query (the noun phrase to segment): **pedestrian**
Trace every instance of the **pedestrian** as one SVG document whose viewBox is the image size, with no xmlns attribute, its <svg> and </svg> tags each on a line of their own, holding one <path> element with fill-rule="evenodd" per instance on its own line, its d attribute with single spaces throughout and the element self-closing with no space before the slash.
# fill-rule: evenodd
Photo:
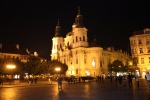
<svg viewBox="0 0 150 100">
<path fill-rule="evenodd" d="M 119 82 L 120 87 L 122 84 L 122 76 L 120 74 L 118 78 Z"/>
<path fill-rule="evenodd" d="M 139 86 L 139 75 L 137 74 L 136 73 L 135 78 L 137 86 L 138 88 Z"/>
<path fill-rule="evenodd" d="M 149 72 L 147 72 L 145 78 L 146 78 L 149 89 L 150 92 L 150 76 Z"/>
<path fill-rule="evenodd" d="M 62 89 L 62 80 L 61 76 L 58 76 L 57 83 L 58 81 L 58 90 L 61 91 Z"/>
<path fill-rule="evenodd" d="M 128 78 L 128 82 L 130 88 L 132 85 L 132 76 L 129 72 Z"/>
</svg>

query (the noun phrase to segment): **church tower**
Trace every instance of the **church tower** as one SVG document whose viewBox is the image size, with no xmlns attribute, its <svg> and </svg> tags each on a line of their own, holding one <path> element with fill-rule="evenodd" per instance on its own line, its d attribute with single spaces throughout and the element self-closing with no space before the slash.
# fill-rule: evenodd
<svg viewBox="0 0 150 100">
<path fill-rule="evenodd" d="M 88 47 L 88 42 L 87 33 L 87 29 L 84 27 L 83 22 L 83 17 L 80 12 L 80 8 L 78 8 L 78 15 L 76 16 L 74 25 L 72 25 L 73 38 L 72 47 L 72 48 L 83 47 Z"/>
<path fill-rule="evenodd" d="M 59 59 L 59 56 L 58 51 L 62 50 L 63 46 L 63 38 L 61 34 L 61 26 L 59 24 L 59 19 L 56 27 L 55 30 L 55 35 L 52 39 L 52 47 L 51 60 Z"/>
</svg>

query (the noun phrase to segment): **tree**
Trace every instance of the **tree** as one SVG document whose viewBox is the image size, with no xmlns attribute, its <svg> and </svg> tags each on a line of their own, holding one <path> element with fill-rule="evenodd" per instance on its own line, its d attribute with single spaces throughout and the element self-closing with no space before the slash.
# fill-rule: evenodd
<svg viewBox="0 0 150 100">
<path fill-rule="evenodd" d="M 120 71 L 124 71 L 124 67 L 125 68 L 122 62 L 118 60 L 115 60 L 113 63 L 108 65 L 109 68 L 107 68 L 111 71 L 117 72 L 116 73 Z"/>
<path fill-rule="evenodd" d="M 29 75 L 34 74 L 32 75 L 37 75 L 42 74 L 45 67 L 43 63 L 42 63 L 40 58 L 39 57 L 31 56 L 30 58 L 29 56 L 29 60 L 26 62 L 25 66 L 26 64 L 26 71 Z"/>
<path fill-rule="evenodd" d="M 66 74 L 64 73 L 68 70 L 68 66 L 65 64 L 64 64 L 57 60 L 51 60 L 53 61 L 49 61 L 47 64 L 47 71 L 51 72 L 49 73 L 51 74 L 55 74 L 57 73 L 62 74 Z M 60 72 L 56 72 L 55 68 L 56 68 L 59 67 L 61 69 Z"/>
</svg>

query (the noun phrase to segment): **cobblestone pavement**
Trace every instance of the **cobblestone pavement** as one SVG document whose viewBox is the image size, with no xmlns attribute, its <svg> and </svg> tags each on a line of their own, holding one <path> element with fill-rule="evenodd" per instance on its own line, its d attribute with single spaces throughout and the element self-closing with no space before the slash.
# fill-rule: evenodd
<svg viewBox="0 0 150 100">
<path fill-rule="evenodd" d="M 135 80 L 133 80 L 133 84 L 132 88 L 128 88 L 128 83 L 126 87 L 122 86 L 119 86 L 114 80 L 113 83 L 110 83 L 110 80 L 107 79 L 103 81 L 105 82 L 93 82 L 77 83 L 69 84 L 69 85 L 64 82 L 63 85 L 63 89 L 62 91 L 58 91 L 57 83 L 55 82 L 54 81 L 51 85 L 49 81 L 38 81 L 37 84 L 34 84 L 30 85 L 26 82 L 23 82 L 12 84 L 11 85 L 7 83 L 4 84 L 3 88 L 0 89 L 0 100 L 150 100 L 150 96 L 149 89 L 148 87 L 145 79 L 140 79 L 140 85 L 139 89 L 136 85 Z"/>
</svg>

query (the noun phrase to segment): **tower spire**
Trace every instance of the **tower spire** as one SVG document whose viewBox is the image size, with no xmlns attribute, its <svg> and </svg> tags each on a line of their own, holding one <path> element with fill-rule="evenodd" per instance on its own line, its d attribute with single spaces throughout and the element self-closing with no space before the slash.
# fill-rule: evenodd
<svg viewBox="0 0 150 100">
<path fill-rule="evenodd" d="M 57 25 L 55 29 L 55 37 L 61 37 L 61 26 L 59 24 L 59 18 L 57 24 Z"/>
<path fill-rule="evenodd" d="M 78 7 L 78 14 L 75 19 L 75 23 L 77 28 L 82 28 L 84 26 L 83 23 L 83 16 L 81 14 L 80 7 Z"/>
</svg>

